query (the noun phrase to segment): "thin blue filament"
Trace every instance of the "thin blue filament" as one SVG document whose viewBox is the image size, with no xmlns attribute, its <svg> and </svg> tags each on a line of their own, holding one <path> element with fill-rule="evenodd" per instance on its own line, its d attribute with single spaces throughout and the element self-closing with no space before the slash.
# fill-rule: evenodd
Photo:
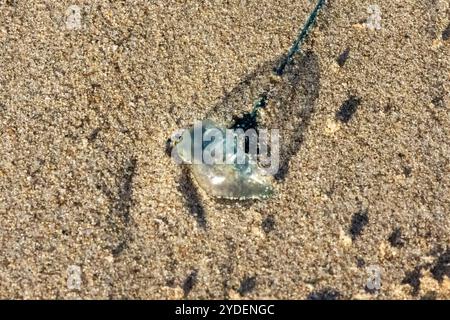
<svg viewBox="0 0 450 320">
<path fill-rule="evenodd" d="M 321 9 L 325 4 L 326 0 L 318 0 L 318 1 L 314 9 L 311 13 L 308 19 L 295 40 L 287 54 L 280 63 L 274 70 L 277 75 L 282 75 L 286 66 L 290 63 L 293 57 L 296 53 L 300 51 L 301 46 L 308 35 L 311 28 L 317 19 L 318 14 Z"/>
<path fill-rule="evenodd" d="M 311 13 L 302 29 L 300 31 L 297 37 L 293 43 L 286 56 L 284 57 L 276 68 L 274 68 L 274 72 L 279 76 L 283 74 L 286 67 L 291 61 L 294 55 L 301 50 L 301 46 L 305 40 L 308 35 L 310 30 L 317 19 L 318 14 L 321 9 L 325 4 L 327 0 L 318 0 L 317 4 Z M 234 123 L 230 128 L 236 129 L 238 128 L 246 130 L 250 128 L 256 129 L 258 125 L 257 119 L 259 112 L 259 110 L 265 108 L 267 104 L 268 97 L 267 93 L 264 93 L 254 102 L 253 107 L 251 112 L 246 113 L 241 117 L 234 119 Z"/>
</svg>

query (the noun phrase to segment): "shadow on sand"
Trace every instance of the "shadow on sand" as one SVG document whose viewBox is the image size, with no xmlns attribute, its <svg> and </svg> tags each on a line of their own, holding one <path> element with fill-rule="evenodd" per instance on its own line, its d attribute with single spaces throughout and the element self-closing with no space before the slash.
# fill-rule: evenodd
<svg viewBox="0 0 450 320">
<path fill-rule="evenodd" d="M 286 68 L 281 76 L 275 75 L 274 69 L 284 57 L 279 58 L 265 63 L 249 74 L 244 76 L 240 82 L 230 91 L 226 94 L 220 102 L 213 106 L 207 114 L 207 117 L 230 127 L 237 121 L 248 115 L 255 100 L 262 95 L 267 96 L 267 109 L 269 116 L 257 122 L 257 127 L 271 129 L 275 128 L 280 130 L 280 167 L 274 178 L 281 183 L 289 173 L 289 166 L 291 158 L 299 151 L 304 140 L 304 136 L 314 112 L 314 105 L 319 96 L 320 86 L 320 73 L 318 59 L 315 53 L 311 51 L 295 55 L 296 56 Z M 201 199 L 189 172 L 183 168 L 180 180 L 180 187 L 186 204 L 190 211 L 196 219 L 200 227 L 206 228 L 207 223 L 204 209 L 202 205 Z M 248 207 L 255 203 L 255 200 L 239 201 L 240 206 Z M 216 203 L 229 205 L 236 202 L 217 198 Z"/>
</svg>

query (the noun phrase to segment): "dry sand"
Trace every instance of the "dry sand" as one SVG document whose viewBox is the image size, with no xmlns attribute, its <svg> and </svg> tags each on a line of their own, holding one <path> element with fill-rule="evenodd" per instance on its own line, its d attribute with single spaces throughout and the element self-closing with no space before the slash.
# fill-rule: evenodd
<svg viewBox="0 0 450 320">
<path fill-rule="evenodd" d="M 75 1 L 1 0 L 0 7 L 0 298 L 195 298 L 314 298 L 366 299 L 389 298 L 450 298 L 450 122 L 449 105 L 450 75 L 449 4 L 447 0 L 329 0 L 298 59 L 305 67 L 293 92 L 298 104 L 290 103 L 287 95 L 267 118 L 285 131 L 285 167 L 276 184 L 277 195 L 271 200 L 239 203 L 212 199 L 191 180 L 186 170 L 174 164 L 166 152 L 166 141 L 174 130 L 189 126 L 195 119 L 233 114 L 230 101 L 250 103 L 260 79 L 269 79 L 272 64 L 286 52 L 314 4 L 306 0 L 160 1 Z M 378 4 L 382 14 L 382 30 L 369 30 L 364 24 L 368 16 L 368 5 Z M 381 288 L 372 290 L 367 286 L 370 267 L 381 270 Z M 350 49 L 346 61 L 337 62 L 346 49 Z M 66 12 L 71 5 L 77 5 L 81 12 Z"/>
</svg>

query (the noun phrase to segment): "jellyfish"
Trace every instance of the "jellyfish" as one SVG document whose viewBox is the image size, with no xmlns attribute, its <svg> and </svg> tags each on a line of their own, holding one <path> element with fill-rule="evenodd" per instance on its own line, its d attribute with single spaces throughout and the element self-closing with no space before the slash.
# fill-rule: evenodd
<svg viewBox="0 0 450 320">
<path fill-rule="evenodd" d="M 274 193 L 273 183 L 274 179 L 274 172 L 267 169 L 260 161 L 259 152 L 263 149 L 267 150 L 267 140 L 262 145 L 260 140 L 256 139 L 256 143 L 251 143 L 247 140 L 240 139 L 240 133 L 250 131 L 259 136 L 258 121 L 260 111 L 266 108 L 268 101 L 277 95 L 277 83 L 293 59 L 294 55 L 299 52 L 304 41 L 317 18 L 319 12 L 325 4 L 325 0 L 319 0 L 289 50 L 273 69 L 273 74 L 264 81 L 264 89 L 254 103 L 251 111 L 224 123 L 219 123 L 209 118 L 202 120 L 196 125 L 182 131 L 172 137 L 172 156 L 177 162 L 190 166 L 192 174 L 198 184 L 208 195 L 219 198 L 243 200 L 254 199 L 260 200 L 270 198 Z M 273 155 L 276 148 L 271 148 L 270 153 Z"/>
</svg>

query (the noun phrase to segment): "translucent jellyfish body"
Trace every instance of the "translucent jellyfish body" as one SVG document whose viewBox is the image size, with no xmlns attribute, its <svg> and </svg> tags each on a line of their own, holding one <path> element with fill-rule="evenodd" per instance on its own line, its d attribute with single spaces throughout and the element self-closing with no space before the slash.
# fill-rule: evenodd
<svg viewBox="0 0 450 320">
<path fill-rule="evenodd" d="M 206 191 L 206 193 L 215 197 L 231 199 L 264 199 L 269 197 L 273 194 L 272 179 L 270 175 L 258 163 L 256 154 L 248 153 L 243 152 L 239 153 L 237 146 L 239 140 L 235 134 L 231 134 L 222 127 L 210 120 L 205 120 L 198 124 L 200 129 L 196 131 L 196 126 L 185 130 L 178 139 L 174 147 L 175 156 L 180 161 L 191 166 L 192 173 L 200 187 Z"/>
</svg>

